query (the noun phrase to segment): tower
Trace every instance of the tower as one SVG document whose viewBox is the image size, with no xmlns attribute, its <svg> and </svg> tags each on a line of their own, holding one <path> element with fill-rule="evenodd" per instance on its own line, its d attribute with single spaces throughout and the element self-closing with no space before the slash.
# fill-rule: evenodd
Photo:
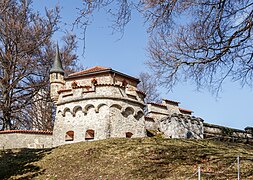
<svg viewBox="0 0 253 180">
<path fill-rule="evenodd" d="M 65 84 L 64 77 L 64 71 L 62 65 L 62 63 L 60 57 L 58 44 L 57 42 L 56 51 L 54 62 L 52 68 L 50 70 L 50 93 L 51 99 L 55 102 L 57 102 L 59 96 L 58 91 L 59 90 L 63 88 Z"/>
</svg>

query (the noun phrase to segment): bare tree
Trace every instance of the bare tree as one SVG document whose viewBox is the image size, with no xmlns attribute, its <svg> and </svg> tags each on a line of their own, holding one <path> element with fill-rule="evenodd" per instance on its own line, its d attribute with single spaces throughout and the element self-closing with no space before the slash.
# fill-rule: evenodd
<svg viewBox="0 0 253 180">
<path fill-rule="evenodd" d="M 138 85 L 138 89 L 142 91 L 146 94 L 145 101 L 146 103 L 151 102 L 158 102 L 160 99 L 160 94 L 158 92 L 157 88 L 157 84 L 155 80 L 150 74 L 146 72 L 141 72 L 139 76 L 140 83 Z"/>
<path fill-rule="evenodd" d="M 15 128 L 19 128 L 39 130 L 53 130 L 54 119 L 55 115 L 55 106 L 51 99 L 50 94 L 49 71 L 52 65 L 52 61 L 55 57 L 55 53 L 56 45 L 51 42 L 47 43 L 45 53 L 41 54 L 41 58 L 47 59 L 49 60 L 47 66 L 46 64 L 42 70 L 43 72 L 43 82 L 46 82 L 46 84 L 40 87 L 40 89 L 32 98 L 29 105 L 28 104 L 26 108 L 20 109 L 19 113 L 19 117 L 21 117 L 19 121 L 15 123 Z M 77 56 L 73 52 L 77 47 L 77 43 L 74 35 L 66 34 L 62 39 L 64 43 L 63 47 L 60 49 L 61 59 L 64 66 L 65 73 L 66 75 L 82 68 L 82 66 L 77 64 Z"/>
<path fill-rule="evenodd" d="M 224 80 L 229 77 L 233 80 L 237 80 L 244 84 L 252 85 L 253 71 L 253 60 L 252 62 L 253 52 L 252 30 L 253 24 L 253 2 L 245 0 L 233 1 L 227 1 L 223 0 L 217 1 L 206 1 L 202 0 L 201 3 L 190 2 L 183 10 L 182 13 L 188 13 L 192 16 L 188 18 L 187 23 L 180 23 L 177 27 L 173 26 L 167 34 L 158 29 L 158 34 L 150 40 L 148 50 L 151 56 L 149 63 L 150 67 L 156 72 L 162 83 L 166 85 L 170 88 L 179 80 L 191 80 L 196 83 L 198 88 L 207 86 L 216 92 L 219 91 Z"/>
<path fill-rule="evenodd" d="M 49 83 L 49 70 L 51 66 L 53 57 L 52 44 L 50 40 L 53 34 L 57 29 L 57 24 L 59 20 L 59 11 L 57 7 L 53 10 L 46 10 L 46 17 L 41 17 L 39 13 L 32 11 L 31 6 L 32 1 L 26 0 L 6 0 L 0 2 L 0 84 L 0 105 L 2 129 L 20 129 L 29 127 L 28 116 L 27 112 L 32 105 L 33 97 L 44 88 L 48 93 Z M 73 57 L 69 59 L 75 60 L 76 58 L 70 50 L 67 54 Z"/>
<path fill-rule="evenodd" d="M 143 15 L 144 21 L 149 24 L 147 31 L 150 35 L 151 39 L 148 45 L 148 51 L 150 55 L 149 64 L 164 85 L 171 88 L 180 80 L 191 80 L 196 83 L 197 87 L 204 87 L 208 86 L 215 91 L 220 90 L 222 84 L 224 79 L 228 78 L 251 86 L 253 81 L 253 64 L 252 60 L 253 54 L 252 30 L 253 24 L 253 4 L 252 0 L 201 0 L 197 1 L 191 0 L 141 0 L 137 1 L 125 0 L 92 0 L 94 1 L 84 0 L 84 8 L 80 10 L 80 16 L 77 22 L 81 22 L 83 17 L 87 21 L 88 16 L 98 10 L 105 9 L 113 18 L 113 27 L 117 30 L 123 30 L 125 26 L 131 19 L 131 14 L 132 10 L 137 10 Z"/>
</svg>

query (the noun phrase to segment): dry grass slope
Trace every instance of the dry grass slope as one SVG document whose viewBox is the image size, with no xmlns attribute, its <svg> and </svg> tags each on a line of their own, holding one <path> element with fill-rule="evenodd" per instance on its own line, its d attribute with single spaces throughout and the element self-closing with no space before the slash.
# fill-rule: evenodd
<svg viewBox="0 0 253 180">
<path fill-rule="evenodd" d="M 190 176 L 197 170 L 197 166 L 201 164 L 202 175 L 202 179 L 237 179 L 236 158 L 239 154 L 241 158 L 241 179 L 253 179 L 253 146 L 241 144 L 226 143 L 203 140 L 163 139 L 159 138 L 123 139 L 110 139 L 85 143 L 79 143 L 61 146 L 55 149 L 39 150 L 33 150 L 25 149 L 1 152 L 0 161 L 0 179 L 95 179 L 185 179 Z"/>
</svg>

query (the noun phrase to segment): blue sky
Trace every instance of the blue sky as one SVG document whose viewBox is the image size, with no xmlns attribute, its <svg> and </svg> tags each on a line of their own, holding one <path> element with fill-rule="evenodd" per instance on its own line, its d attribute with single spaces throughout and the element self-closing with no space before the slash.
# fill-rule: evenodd
<svg viewBox="0 0 253 180">
<path fill-rule="evenodd" d="M 86 34 L 86 46 L 84 56 L 82 56 L 83 52 L 83 40 L 78 40 L 78 49 L 76 53 L 79 57 L 80 63 L 85 67 L 90 67 L 98 65 L 106 67 L 110 67 L 118 71 L 134 76 L 138 76 L 139 73 L 145 71 L 149 71 L 148 67 L 143 63 L 148 59 L 148 55 L 146 51 L 146 47 L 148 38 L 143 22 L 140 16 L 135 14 L 125 30 L 123 37 L 119 40 L 121 33 L 112 34 L 112 29 L 108 26 L 110 25 L 109 16 L 105 16 L 104 12 L 100 12 L 95 15 L 93 19 L 93 23 L 88 27 Z M 214 96 L 206 89 L 205 89 L 200 92 L 195 90 L 195 86 L 188 83 L 183 82 L 174 87 L 173 92 L 169 92 L 164 88 L 160 86 L 159 90 L 163 98 L 169 99 L 181 102 L 180 106 L 185 109 L 194 110 L 194 116 L 203 118 L 205 122 L 215 124 L 227 126 L 235 128 L 243 129 L 247 126 L 253 126 L 253 90 L 247 87 L 242 88 L 238 83 L 234 83 L 229 81 L 225 81 L 222 92 L 220 93 L 218 98 Z M 60 25 L 62 30 L 71 29 L 70 23 L 76 18 L 77 14 L 76 8 L 82 6 L 81 0 L 67 0 L 63 1 L 51 0 L 34 0 L 34 9 L 42 11 L 44 7 L 52 8 L 55 4 L 60 3 L 62 21 L 70 25 Z M 82 29 L 75 28 L 73 32 L 75 34 L 79 37 L 82 37 Z M 63 34 L 61 32 L 57 32 L 54 37 L 55 41 L 59 41 L 60 45 L 59 37 Z"/>
</svg>

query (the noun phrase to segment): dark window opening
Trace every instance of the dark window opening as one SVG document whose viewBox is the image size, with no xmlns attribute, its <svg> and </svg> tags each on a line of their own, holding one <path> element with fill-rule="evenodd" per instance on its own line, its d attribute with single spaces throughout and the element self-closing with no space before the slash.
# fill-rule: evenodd
<svg viewBox="0 0 253 180">
<path fill-rule="evenodd" d="M 65 140 L 66 141 L 73 141 L 74 139 L 74 131 L 68 131 L 67 133 L 66 131 Z"/>
<path fill-rule="evenodd" d="M 186 136 L 188 139 L 193 138 L 193 133 L 190 131 L 188 131 L 186 135 Z"/>
<path fill-rule="evenodd" d="M 94 130 L 90 129 L 86 131 L 85 136 L 85 140 L 93 140 L 94 138 Z"/>
<path fill-rule="evenodd" d="M 128 132 L 126 134 L 126 138 L 131 138 L 133 134 L 134 133 Z"/>
<path fill-rule="evenodd" d="M 122 86 L 125 87 L 126 87 L 128 83 L 127 82 L 125 79 L 122 81 Z"/>
<path fill-rule="evenodd" d="M 154 137 L 156 135 L 155 131 L 150 130 L 146 130 L 146 133 L 148 137 Z"/>
<path fill-rule="evenodd" d="M 56 79 L 58 79 L 58 73 L 55 74 Z"/>
<path fill-rule="evenodd" d="M 97 83 L 98 83 L 96 78 L 93 78 L 91 81 L 91 82 L 93 85 L 97 85 Z"/>
</svg>

